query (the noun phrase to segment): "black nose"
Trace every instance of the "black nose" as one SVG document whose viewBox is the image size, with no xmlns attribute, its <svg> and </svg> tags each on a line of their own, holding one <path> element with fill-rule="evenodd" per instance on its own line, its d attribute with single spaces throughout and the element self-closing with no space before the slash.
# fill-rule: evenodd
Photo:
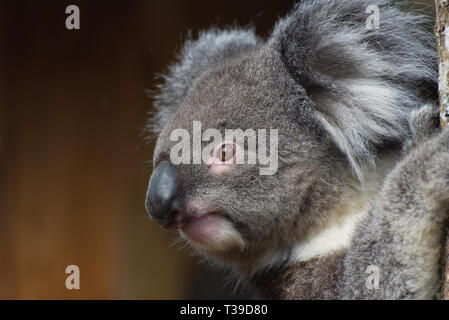
<svg viewBox="0 0 449 320">
<path fill-rule="evenodd" d="M 146 198 L 146 209 L 152 219 L 154 219 L 162 224 L 166 226 L 171 223 L 172 213 L 179 209 L 180 204 L 179 195 L 179 183 L 176 171 L 172 164 L 167 161 L 162 161 L 153 173 L 149 183 Z"/>
</svg>

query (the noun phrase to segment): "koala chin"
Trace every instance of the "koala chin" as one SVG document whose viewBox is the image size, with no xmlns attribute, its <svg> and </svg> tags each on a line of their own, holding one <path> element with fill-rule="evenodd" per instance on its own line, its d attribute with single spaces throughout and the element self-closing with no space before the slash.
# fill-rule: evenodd
<svg viewBox="0 0 449 320">
<path fill-rule="evenodd" d="M 199 253 L 236 272 L 265 298 L 288 299 L 427 299 L 437 297 L 440 281 L 444 234 L 449 214 L 449 130 L 441 132 L 438 126 L 437 85 L 437 53 L 432 32 L 432 21 L 402 4 L 387 0 L 304 0 L 294 6 L 288 15 L 277 22 L 268 38 L 264 39 L 248 28 L 213 29 L 201 32 L 197 39 L 189 38 L 164 77 L 154 98 L 154 115 L 148 123 L 148 131 L 157 138 L 154 154 L 154 168 L 147 192 L 146 207 L 150 217 L 166 228 L 175 230 Z M 263 157 L 251 162 L 252 156 L 267 146 L 276 148 L 268 150 L 276 169 L 266 175 L 260 174 L 267 165 Z M 226 137 L 227 130 L 236 130 L 244 136 L 241 140 Z M 191 138 L 199 143 L 182 143 L 183 138 Z M 267 132 L 277 133 L 274 140 L 265 136 Z"/>
</svg>

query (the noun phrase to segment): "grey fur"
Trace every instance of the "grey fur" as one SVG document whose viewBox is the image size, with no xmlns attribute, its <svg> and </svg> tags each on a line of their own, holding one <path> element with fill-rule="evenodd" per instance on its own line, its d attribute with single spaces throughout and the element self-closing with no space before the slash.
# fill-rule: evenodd
<svg viewBox="0 0 449 320">
<path fill-rule="evenodd" d="M 343 275 L 330 278 L 344 280 L 322 296 L 328 298 L 426 298 L 435 295 L 438 269 L 435 253 L 442 249 L 440 240 L 447 212 L 435 209 L 444 203 L 449 192 L 448 171 L 441 171 L 449 149 L 440 136 L 431 137 L 435 123 L 426 111 L 412 111 L 423 105 L 434 103 L 437 82 L 436 53 L 430 32 L 425 30 L 426 19 L 421 15 L 408 12 L 386 0 L 306 0 L 295 6 L 290 15 L 279 21 L 267 41 L 260 40 L 251 29 L 213 30 L 201 33 L 198 40 L 189 40 L 164 79 L 155 98 L 156 115 L 150 122 L 150 129 L 159 134 L 154 159 L 154 166 L 167 159 L 174 142 L 168 141 L 171 131 L 181 127 L 191 132 L 193 120 L 201 121 L 204 128 L 279 129 L 279 170 L 275 176 L 259 176 L 259 165 L 239 165 L 231 173 L 218 177 L 211 175 L 205 165 L 180 165 L 176 167 L 182 186 L 182 201 L 194 199 L 228 219 L 244 240 L 244 246 L 228 248 L 224 251 L 207 251 L 197 248 L 198 252 L 225 266 L 230 266 L 251 282 L 257 282 L 255 276 L 261 263 L 268 255 L 272 261 L 262 266 L 267 271 L 286 267 L 294 279 L 295 287 L 287 289 L 294 294 L 282 297 L 304 297 L 308 292 L 299 292 L 302 276 L 309 274 L 301 269 L 304 264 L 291 261 L 294 246 L 331 223 L 337 214 L 359 198 L 373 197 L 373 207 L 358 226 L 343 262 Z M 372 294 L 364 289 L 366 263 L 378 265 L 385 280 L 383 289 Z M 381 30 L 367 30 L 365 9 L 374 3 L 380 7 Z M 436 231 L 424 237 L 425 246 L 421 248 L 412 232 L 421 232 L 420 226 Z M 371 189 L 360 183 L 373 176 L 380 183 Z M 389 161 L 401 157 L 401 150 L 412 153 L 398 163 Z M 382 185 L 382 181 L 392 165 L 396 167 Z M 410 264 L 427 259 L 431 259 L 415 268 Z M 291 265 L 299 266 L 298 273 L 291 272 Z M 321 284 L 314 287 L 324 289 L 329 286 Z M 315 289 L 312 297 L 320 297 Z"/>
<path fill-rule="evenodd" d="M 341 290 L 343 298 L 388 299 L 436 299 L 441 280 L 442 245 L 444 238 L 444 231 L 449 214 L 449 130 L 445 130 L 443 134 L 434 135 L 434 130 L 426 131 L 433 136 L 411 151 L 409 155 L 399 163 L 386 179 L 383 188 L 368 214 L 357 227 L 350 247 L 344 261 L 344 273 Z M 378 290 L 369 290 L 366 286 L 366 268 L 371 265 L 377 266 L 380 271 L 380 285 Z M 422 119 L 430 120 L 426 127 L 432 128 L 433 109 L 426 106 L 419 113 Z M 419 126 L 413 130 L 422 128 L 423 122 L 413 119 L 412 123 Z"/>
<path fill-rule="evenodd" d="M 193 40 L 190 34 L 184 45 L 183 50 L 178 54 L 177 61 L 169 69 L 168 74 L 162 76 L 164 83 L 158 87 L 160 91 L 153 97 L 155 98 L 154 107 L 156 111 L 154 117 L 150 119 L 147 130 L 151 133 L 158 133 L 166 122 L 169 115 L 172 111 L 179 107 L 186 95 L 193 82 L 205 69 L 222 60 L 231 57 L 237 53 L 252 48 L 259 46 L 261 40 L 257 37 L 252 29 L 232 29 L 224 30 L 212 29 L 205 32 L 200 32 L 199 36 L 197 40 Z"/>
</svg>

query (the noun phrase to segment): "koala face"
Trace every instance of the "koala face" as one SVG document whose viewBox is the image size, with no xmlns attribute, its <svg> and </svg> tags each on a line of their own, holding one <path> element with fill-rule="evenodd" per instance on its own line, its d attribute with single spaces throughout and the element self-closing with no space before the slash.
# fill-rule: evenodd
<svg viewBox="0 0 449 320">
<path fill-rule="evenodd" d="M 168 228 L 178 229 L 181 235 L 196 247 L 217 257 L 237 256 L 242 252 L 264 250 L 281 246 L 287 246 L 305 234 L 306 229 L 323 220 L 324 210 L 339 191 L 337 182 L 348 170 L 345 159 L 329 141 L 314 117 L 311 100 L 307 97 L 305 90 L 288 76 L 276 52 L 268 49 L 251 50 L 216 65 L 203 73 L 194 83 L 183 102 L 167 121 L 158 138 L 154 160 L 155 171 L 151 180 L 147 199 L 150 215 Z M 193 122 L 200 122 L 202 135 L 208 128 L 215 128 L 225 137 L 225 129 L 253 130 L 267 134 L 266 142 L 256 139 L 256 152 L 262 143 L 266 143 L 268 153 L 276 153 L 277 170 L 272 174 L 262 175 L 260 170 L 267 166 L 260 163 L 235 163 L 239 153 L 248 155 L 250 137 L 242 141 L 225 140 L 202 143 L 201 153 L 210 144 L 211 161 L 198 164 L 173 164 L 171 153 L 178 140 L 169 139 L 175 130 L 183 129 L 193 138 Z M 269 135 L 272 129 L 277 130 L 276 147 L 270 150 Z M 168 189 L 165 195 L 157 191 Z"/>
<path fill-rule="evenodd" d="M 409 111 L 432 98 L 420 89 L 435 86 L 436 56 L 427 33 L 417 27 L 415 18 L 401 20 L 401 28 L 391 23 L 381 33 L 366 27 L 366 8 L 372 4 L 370 0 L 332 1 L 317 0 L 299 2 L 288 16 L 278 21 L 271 35 L 265 41 L 256 36 L 253 30 L 243 29 L 212 30 L 200 33 L 197 40 L 189 39 L 164 78 L 153 103 L 156 113 L 149 126 L 158 136 L 154 159 L 154 170 L 147 193 L 146 206 L 150 216 L 166 227 L 176 229 L 196 248 L 214 258 L 233 264 L 252 260 L 268 251 L 289 248 L 317 227 L 329 222 L 329 217 L 337 213 L 335 207 L 347 201 L 348 175 L 363 182 L 367 168 L 374 168 L 383 151 L 400 150 L 401 144 L 411 136 L 408 121 Z M 173 160 L 179 152 L 187 149 L 179 146 L 179 137 L 190 139 L 187 161 Z M 248 133 L 248 140 L 227 139 L 227 128 Z M 277 163 L 266 163 L 259 157 L 264 147 Z M 213 136 L 220 135 L 221 139 L 203 137 L 211 135 L 210 129 L 215 129 Z M 252 157 L 255 152 L 258 161 L 238 161 Z M 273 134 L 277 143 L 271 146 Z"/>
</svg>

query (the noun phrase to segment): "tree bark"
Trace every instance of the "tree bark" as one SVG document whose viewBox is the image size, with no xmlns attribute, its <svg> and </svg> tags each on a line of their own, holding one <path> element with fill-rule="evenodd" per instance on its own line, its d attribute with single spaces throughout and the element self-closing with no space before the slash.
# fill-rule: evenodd
<svg viewBox="0 0 449 320">
<path fill-rule="evenodd" d="M 435 0 L 436 6 L 436 20 L 435 33 L 437 37 L 437 41 L 439 58 L 439 99 L 440 109 L 441 127 L 443 128 L 447 126 L 449 121 L 449 0 Z M 446 231 L 446 236 L 444 256 L 443 271 L 442 284 L 441 299 L 445 300 L 449 300 L 449 227 Z"/>
</svg>

